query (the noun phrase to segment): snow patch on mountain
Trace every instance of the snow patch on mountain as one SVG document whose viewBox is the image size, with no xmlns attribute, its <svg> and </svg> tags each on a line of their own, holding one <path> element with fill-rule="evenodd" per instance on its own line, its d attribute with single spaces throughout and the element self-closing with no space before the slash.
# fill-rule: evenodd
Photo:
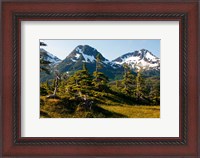
<svg viewBox="0 0 200 158">
<path fill-rule="evenodd" d="M 82 54 L 85 60 L 85 62 L 95 62 L 96 60 L 94 56 L 87 55 L 83 53 L 84 54 Z"/>
<path fill-rule="evenodd" d="M 110 61 L 106 59 L 107 60 L 101 61 L 105 64 L 109 64 L 110 62 Z"/>
<path fill-rule="evenodd" d="M 48 52 L 44 49 L 42 48 L 40 48 L 40 59 L 44 60 L 45 61 L 52 63 L 50 64 L 55 64 L 61 62 L 61 60 L 59 58 Z"/>
<path fill-rule="evenodd" d="M 115 69 L 116 69 L 120 67 L 121 67 L 123 66 L 114 62 L 109 62 L 110 66 Z"/>
<path fill-rule="evenodd" d="M 77 53 L 75 56 L 77 59 L 80 57 L 80 54 Z"/>
<path fill-rule="evenodd" d="M 76 50 L 77 53 L 76 53 L 75 57 L 78 59 L 80 57 L 80 53 L 82 55 L 86 63 L 87 62 L 95 62 L 96 60 L 94 56 L 92 55 L 85 54 L 83 48 L 80 48 L 78 45 L 75 50 Z M 97 50 L 93 48 L 93 51 L 95 51 Z"/>
<path fill-rule="evenodd" d="M 145 49 L 144 49 L 130 53 L 125 54 L 112 61 L 114 63 L 119 65 L 123 65 L 124 63 L 128 64 L 131 68 L 139 70 L 142 69 L 147 69 L 145 70 L 154 69 L 160 69 L 160 59 L 147 50 Z"/>
<path fill-rule="evenodd" d="M 46 52 L 49 57 L 53 59 L 56 58 L 58 58 L 52 54 L 48 52 Z"/>
<path fill-rule="evenodd" d="M 148 52 L 147 52 L 145 56 L 148 60 L 154 60 L 156 58 Z"/>
<path fill-rule="evenodd" d="M 71 61 L 76 62 L 78 60 L 71 59 Z"/>
<path fill-rule="evenodd" d="M 83 52 L 83 50 L 81 48 L 77 47 L 76 46 L 76 51 L 82 54 Z"/>
<path fill-rule="evenodd" d="M 121 65 L 125 63 L 130 64 L 133 62 L 138 62 L 136 61 L 140 60 L 140 57 L 135 56 L 137 57 L 133 56 L 130 56 L 132 57 L 121 58 L 122 61 L 121 62 L 117 62 L 117 61 L 114 63 L 119 64 Z"/>
</svg>

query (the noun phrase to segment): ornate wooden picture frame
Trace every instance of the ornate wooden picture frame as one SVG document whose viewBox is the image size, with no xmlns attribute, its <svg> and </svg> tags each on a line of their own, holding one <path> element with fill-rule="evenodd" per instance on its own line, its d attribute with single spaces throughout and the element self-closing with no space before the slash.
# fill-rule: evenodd
<svg viewBox="0 0 200 158">
<path fill-rule="evenodd" d="M 2 2 L 2 9 L 2 63 L 2 138 L 3 156 L 133 156 L 159 156 L 175 156 L 180 157 L 184 156 L 199 157 L 199 137 L 198 94 L 198 12 L 199 6 L 198 2 L 183 2 L 177 1 L 177 3 L 171 2 L 159 2 L 153 3 L 132 1 L 124 2 L 119 1 L 117 2 L 108 1 L 106 2 L 17 2 Z M 29 21 L 82 21 L 86 20 L 93 21 L 112 21 L 116 20 L 121 21 L 179 21 L 180 38 L 179 53 L 180 68 L 179 73 L 180 90 L 179 97 L 179 114 L 179 137 L 158 137 L 154 138 L 148 137 L 60 137 L 21 137 L 21 83 L 21 55 L 21 47 L 24 43 L 21 43 L 21 22 L 26 20 Z"/>
</svg>

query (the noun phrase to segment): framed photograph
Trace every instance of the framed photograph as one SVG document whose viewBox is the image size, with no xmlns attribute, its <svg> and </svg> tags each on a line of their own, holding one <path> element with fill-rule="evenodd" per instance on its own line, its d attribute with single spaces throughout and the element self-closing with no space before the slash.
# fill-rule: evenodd
<svg viewBox="0 0 200 158">
<path fill-rule="evenodd" d="M 198 68 L 198 19 L 199 1 L 188 1 L 182 2 L 177 0 L 170 2 L 157 2 L 153 3 L 136 1 L 76 2 L 69 1 L 61 2 L 2 2 L 2 105 L 2 156 L 89 156 L 110 157 L 121 156 L 142 157 L 147 156 L 160 157 L 164 156 L 173 157 L 199 157 L 199 143 Z"/>
<path fill-rule="evenodd" d="M 125 39 L 95 39 L 77 40 L 44 39 L 40 41 L 40 117 L 43 118 L 160 118 L 160 58 L 156 56 L 160 56 L 160 40 L 150 39 L 146 40 L 142 39 L 137 40 Z M 130 52 L 133 47 L 138 47 L 139 50 L 137 50 Z M 152 49 L 157 54 L 155 55 L 146 48 Z M 129 53 L 121 53 L 126 51 Z M 54 51 L 54 54 L 49 53 Z"/>
</svg>

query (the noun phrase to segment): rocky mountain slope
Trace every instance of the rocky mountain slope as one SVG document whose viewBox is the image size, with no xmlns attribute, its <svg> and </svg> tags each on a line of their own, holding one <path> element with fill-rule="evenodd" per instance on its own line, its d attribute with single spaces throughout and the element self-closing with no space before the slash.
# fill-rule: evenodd
<svg viewBox="0 0 200 158">
<path fill-rule="evenodd" d="M 84 61 L 88 69 L 91 74 L 95 71 L 96 65 L 96 58 L 99 53 L 100 55 L 102 68 L 103 69 L 99 70 L 106 74 L 105 75 L 109 77 L 110 80 L 114 80 L 122 78 L 123 74 L 123 64 L 128 64 L 134 73 L 135 71 L 135 73 L 141 69 L 142 69 L 143 74 L 147 76 L 159 76 L 160 72 L 160 59 L 154 55 L 154 54 L 149 51 L 145 49 L 141 49 L 141 50 L 128 53 L 125 54 L 119 57 L 112 61 L 110 61 L 103 56 L 100 52 L 94 48 L 88 45 L 79 45 L 63 60 L 61 60 L 52 54 L 46 51 L 42 48 L 40 50 L 40 59 L 42 59 L 49 62 L 48 66 L 55 70 L 55 69 L 62 73 L 74 72 L 81 69 Z M 48 78 L 46 74 L 44 78 L 44 73 L 41 73 L 41 80 L 42 82 Z M 53 75 L 49 75 L 49 78 L 52 78 Z"/>
</svg>

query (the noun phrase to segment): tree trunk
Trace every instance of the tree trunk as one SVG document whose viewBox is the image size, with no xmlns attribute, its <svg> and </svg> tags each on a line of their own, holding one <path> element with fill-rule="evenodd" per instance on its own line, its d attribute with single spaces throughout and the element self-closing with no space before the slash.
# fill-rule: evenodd
<svg viewBox="0 0 200 158">
<path fill-rule="evenodd" d="M 55 86 L 53 95 L 56 96 L 56 94 L 58 86 L 58 80 L 59 76 L 56 76 Z"/>
</svg>

